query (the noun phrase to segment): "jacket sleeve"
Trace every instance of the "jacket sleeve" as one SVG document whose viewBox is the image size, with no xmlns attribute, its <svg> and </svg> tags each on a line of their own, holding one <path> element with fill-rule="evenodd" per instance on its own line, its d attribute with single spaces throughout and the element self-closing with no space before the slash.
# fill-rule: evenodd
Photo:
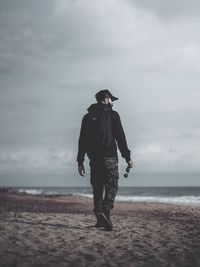
<svg viewBox="0 0 200 267">
<path fill-rule="evenodd" d="M 86 115 L 85 115 L 82 120 L 81 128 L 79 138 L 78 145 L 78 149 L 77 160 L 79 165 L 81 165 L 83 163 L 86 151 L 86 145 L 85 147 L 86 143 L 85 141 L 86 139 L 86 128 L 87 130 L 86 123 Z"/>
<path fill-rule="evenodd" d="M 115 111 L 114 130 L 114 136 L 117 142 L 117 144 L 123 158 L 125 158 L 125 159 L 127 163 L 131 160 L 130 155 L 131 153 L 129 149 L 128 148 L 124 131 L 119 114 Z"/>
</svg>

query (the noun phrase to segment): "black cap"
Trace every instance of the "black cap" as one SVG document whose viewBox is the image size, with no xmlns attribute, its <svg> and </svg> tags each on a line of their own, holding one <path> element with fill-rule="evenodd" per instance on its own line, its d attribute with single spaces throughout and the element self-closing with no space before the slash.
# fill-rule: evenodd
<svg viewBox="0 0 200 267">
<path fill-rule="evenodd" d="M 100 90 L 100 91 L 96 93 L 95 97 L 98 103 L 99 102 L 100 102 L 106 98 L 104 97 L 110 97 L 112 101 L 118 100 L 118 98 L 112 95 L 109 90 L 105 89 L 104 90 Z"/>
</svg>

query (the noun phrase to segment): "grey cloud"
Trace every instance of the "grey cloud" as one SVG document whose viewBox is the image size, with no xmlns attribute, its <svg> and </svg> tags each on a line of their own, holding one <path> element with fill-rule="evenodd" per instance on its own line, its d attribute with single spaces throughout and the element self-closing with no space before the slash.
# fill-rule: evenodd
<svg viewBox="0 0 200 267">
<path fill-rule="evenodd" d="M 36 108 L 40 108 L 44 107 L 44 101 L 42 101 L 42 100 L 35 97 L 25 97 L 20 100 L 21 104 L 28 107 L 28 108 L 31 107 Z"/>
<path fill-rule="evenodd" d="M 14 76 L 19 80 L 25 79 L 29 80 L 29 85 L 34 82 L 42 72 L 43 76 L 50 76 L 53 80 L 52 73 L 55 75 L 61 71 L 56 78 L 57 80 L 64 70 L 68 75 L 68 79 L 73 79 L 79 75 L 82 68 L 83 76 L 88 65 L 93 65 L 95 61 L 103 58 L 108 59 L 116 54 L 116 50 L 113 42 L 109 42 L 105 35 L 104 28 L 100 26 L 100 17 L 97 25 L 95 16 L 83 5 L 78 5 L 74 6 L 74 2 L 70 2 L 70 8 L 65 10 L 64 14 L 59 16 L 54 13 L 55 3 L 66 3 L 62 1 L 57 1 L 41 2 L 37 1 L 30 5 L 24 4 L 24 1 L 18 3 L 17 7 L 14 3 L 6 4 L 2 1 L 3 10 L 0 14 L 0 22 L 5 26 L 0 28 L 0 37 L 1 41 L 0 52 L 0 67 L 5 71 L 5 64 L 9 64 L 14 72 Z M 41 10 L 39 13 L 35 12 L 36 7 Z M 47 13 L 43 17 L 44 9 Z M 77 67 L 77 74 L 73 69 Z M 28 13 L 25 9 L 28 8 Z"/>
<path fill-rule="evenodd" d="M 17 163 L 17 159 L 16 157 L 11 154 L 13 153 L 8 152 L 0 155 L 0 164 L 5 164 L 9 165 L 11 164 L 15 164 Z"/>
<path fill-rule="evenodd" d="M 77 81 L 75 80 L 72 82 L 67 83 L 62 85 L 58 85 L 57 87 L 59 90 L 70 91 L 73 95 L 73 91 L 74 92 L 84 91 L 84 92 L 92 95 L 92 91 L 97 92 L 99 87 L 99 90 L 104 88 L 107 83 L 107 81 L 102 78 L 103 77 L 93 75 L 92 77 L 92 75 L 87 78 L 86 78 L 81 81 Z"/>
<path fill-rule="evenodd" d="M 136 162 L 138 172 L 147 171 L 167 171 L 171 168 L 178 172 L 183 162 L 187 171 L 197 170 L 200 165 L 198 158 L 199 150 L 198 138 L 199 134 L 199 79 L 200 45 L 199 30 L 200 20 L 195 16 L 199 11 L 197 2 L 193 2 L 195 9 L 194 13 L 190 13 L 186 1 L 167 1 L 163 2 L 135 0 L 131 5 L 126 1 L 115 0 L 107 1 L 67 1 L 63 0 L 47 1 L 7 1 L 0 1 L 0 22 L 2 26 L 0 30 L 0 72 L 1 76 L 0 99 L 0 149 L 8 152 L 10 156 L 1 158 L 3 165 L 7 161 L 12 166 L 13 155 L 17 155 L 18 163 L 18 171 L 26 165 L 18 151 L 23 150 L 29 161 L 30 172 L 34 171 L 31 166 L 40 166 L 40 170 L 51 171 L 51 165 L 55 164 L 58 168 L 64 168 L 66 161 L 71 164 L 70 171 L 75 173 L 78 138 L 82 116 L 86 113 L 89 105 L 95 102 L 94 96 L 97 91 L 104 88 L 109 88 L 120 99 L 114 103 L 114 107 L 120 114 L 129 145 Z M 155 14 L 163 18 L 177 18 L 171 23 L 167 19 L 164 24 Z M 40 159 L 45 159 L 46 164 L 41 164 Z M 190 155 L 190 160 L 187 160 L 186 154 Z M 126 162 L 122 161 L 123 169 Z"/>
<path fill-rule="evenodd" d="M 196 131 L 189 131 L 191 132 L 187 131 L 189 132 L 183 132 L 180 136 L 181 139 L 186 139 L 187 141 L 187 139 L 189 140 L 192 139 L 190 140 L 195 139 L 200 139 L 200 132 Z"/>
<path fill-rule="evenodd" d="M 61 168 L 67 169 L 66 168 L 70 169 L 70 167 L 71 161 L 74 156 L 74 155 L 73 151 L 69 149 L 65 150 L 59 147 L 55 148 L 56 147 L 42 148 L 32 147 L 32 148 L 21 150 L 23 149 L 13 150 L 9 150 L 1 151 L 0 154 L 0 169 L 7 170 L 11 169 L 10 170 L 12 171 L 19 168 L 24 169 L 29 169 L 29 170 L 37 172 L 37 169 L 40 169 L 46 167 L 49 169 L 55 170 Z"/>
<path fill-rule="evenodd" d="M 178 153 L 178 150 L 173 148 L 169 148 L 168 151 L 170 153 Z"/>
<path fill-rule="evenodd" d="M 200 4 L 198 0 L 190 0 L 192 1 L 184 0 L 167 0 L 169 1 L 161 0 L 162 1 L 154 0 L 128 0 L 128 2 L 134 5 L 151 11 L 156 13 L 160 18 L 168 19 L 173 18 L 180 16 L 194 16 L 199 17 L 200 15 Z"/>
<path fill-rule="evenodd" d="M 50 12 L 51 12 L 55 2 L 54 0 L 43 0 L 41 3 L 39 0 L 35 0 L 34 2 L 31 0 L 17 0 L 19 1 L 11 0 L 1 0 L 0 4 L 1 6 L 1 13 L 5 11 L 12 12 L 16 12 L 21 11 L 22 13 L 26 11 L 27 12 L 32 12 L 37 17 L 41 15 L 45 15 L 45 13 L 47 17 Z"/>
<path fill-rule="evenodd" d="M 0 75 L 11 75 L 13 72 L 13 68 L 11 67 L 1 66 L 0 69 Z"/>
</svg>

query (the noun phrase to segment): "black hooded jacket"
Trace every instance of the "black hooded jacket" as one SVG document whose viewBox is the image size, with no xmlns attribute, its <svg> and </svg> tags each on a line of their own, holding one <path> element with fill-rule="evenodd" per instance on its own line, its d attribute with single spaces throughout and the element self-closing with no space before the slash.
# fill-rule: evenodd
<svg viewBox="0 0 200 267">
<path fill-rule="evenodd" d="M 128 149 L 126 140 L 124 132 L 119 115 L 116 111 L 112 110 L 112 106 L 109 104 L 100 103 L 96 103 L 91 105 L 88 109 L 88 113 L 84 115 L 82 121 L 79 139 L 78 146 L 78 152 L 77 159 L 79 166 L 83 163 L 86 152 L 89 158 L 94 157 L 102 156 L 106 157 L 118 157 L 117 152 L 117 144 L 122 156 L 127 162 L 131 160 L 130 157 L 130 150 Z"/>
</svg>

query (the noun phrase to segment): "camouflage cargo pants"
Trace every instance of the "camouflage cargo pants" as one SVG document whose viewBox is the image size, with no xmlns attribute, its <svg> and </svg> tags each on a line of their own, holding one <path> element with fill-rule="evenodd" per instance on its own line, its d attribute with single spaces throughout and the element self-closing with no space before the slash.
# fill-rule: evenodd
<svg viewBox="0 0 200 267">
<path fill-rule="evenodd" d="M 93 210 L 96 216 L 97 212 L 102 212 L 109 211 L 114 208 L 114 203 L 115 199 L 118 189 L 118 181 L 119 177 L 118 168 L 118 158 L 114 157 L 103 157 L 99 158 L 91 158 L 90 161 L 90 180 L 93 190 L 94 209 Z"/>
</svg>

